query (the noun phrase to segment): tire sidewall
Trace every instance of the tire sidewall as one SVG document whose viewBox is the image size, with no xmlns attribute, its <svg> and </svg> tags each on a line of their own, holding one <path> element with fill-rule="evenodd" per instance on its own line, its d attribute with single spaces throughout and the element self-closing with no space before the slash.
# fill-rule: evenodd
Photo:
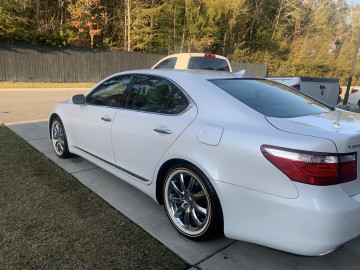
<svg viewBox="0 0 360 270">
<path fill-rule="evenodd" d="M 181 234 L 187 238 L 198 241 L 204 240 L 212 237 L 218 233 L 216 232 L 222 231 L 222 228 L 219 228 L 219 224 L 222 223 L 222 215 L 220 215 L 219 207 L 218 198 L 214 189 L 207 177 L 196 167 L 190 164 L 177 164 L 169 169 L 164 180 L 163 187 L 163 199 L 165 211 L 171 223 Z M 177 171 L 185 170 L 197 177 L 197 180 L 200 181 L 204 188 L 209 204 L 209 214 L 207 218 L 207 224 L 199 232 L 194 234 L 190 234 L 182 230 L 182 228 L 178 227 L 172 216 L 173 215 L 169 212 L 170 206 L 168 203 L 167 198 L 168 186 L 171 180 L 170 176 L 177 172 Z"/>
<path fill-rule="evenodd" d="M 51 125 L 51 136 L 52 144 L 54 151 L 57 156 L 61 158 L 65 158 L 69 156 L 70 154 L 69 150 L 68 149 L 67 138 L 64 126 L 62 122 L 59 117 L 55 117 L 52 122 Z M 53 143 L 53 131 L 54 125 L 57 123 L 61 126 L 63 134 L 64 134 L 64 150 L 62 154 L 59 154 L 55 149 Z"/>
</svg>

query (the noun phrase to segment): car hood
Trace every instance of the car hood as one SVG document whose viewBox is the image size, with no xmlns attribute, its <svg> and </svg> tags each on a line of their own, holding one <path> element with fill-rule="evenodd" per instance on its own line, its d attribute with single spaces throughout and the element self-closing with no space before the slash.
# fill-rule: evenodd
<svg viewBox="0 0 360 270">
<path fill-rule="evenodd" d="M 292 118 L 280 118 L 266 117 L 270 124 L 283 131 L 310 136 L 319 137 L 330 140 L 334 142 L 339 152 L 343 153 L 350 152 L 357 152 L 360 148 L 360 114 L 358 114 L 336 109 L 336 110 L 325 113 Z"/>
</svg>

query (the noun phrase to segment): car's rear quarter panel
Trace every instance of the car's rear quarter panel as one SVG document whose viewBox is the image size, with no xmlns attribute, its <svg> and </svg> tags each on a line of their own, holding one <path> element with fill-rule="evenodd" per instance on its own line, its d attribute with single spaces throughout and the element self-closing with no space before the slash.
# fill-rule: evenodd
<svg viewBox="0 0 360 270">
<path fill-rule="evenodd" d="M 285 132 L 274 127 L 261 115 L 229 96 L 216 96 L 221 94 L 211 94 L 215 99 L 206 96 L 201 98 L 201 93 L 195 89 L 190 93 L 198 107 L 198 117 L 172 145 L 165 154 L 160 162 L 164 162 L 168 159 L 179 158 L 187 160 L 201 169 L 210 180 L 218 195 L 223 210 L 225 235 L 231 238 L 245 240 L 283 250 L 305 255 L 317 255 L 325 253 L 350 240 L 359 234 L 360 206 L 344 190 L 341 185 L 326 187 L 319 187 L 293 182 L 265 158 L 260 151 L 261 145 L 265 144 L 301 150 L 336 153 L 337 149 L 333 141 L 318 137 Z M 203 125 L 221 126 L 224 130 L 219 144 L 215 146 L 199 142 L 198 135 L 200 130 Z M 209 85 L 203 84 L 195 87 L 205 87 L 209 91 L 216 91 Z"/>
<path fill-rule="evenodd" d="M 287 199 L 220 182 L 216 185 L 228 196 L 222 201 L 224 214 L 224 232 L 227 237 L 247 241 L 298 254 L 310 256 L 320 255 L 329 252 L 356 237 L 360 234 L 360 208 L 358 203 L 344 193 L 339 185 L 326 187 L 316 187 L 304 184 L 295 183 L 300 195 L 298 199 Z"/>
</svg>

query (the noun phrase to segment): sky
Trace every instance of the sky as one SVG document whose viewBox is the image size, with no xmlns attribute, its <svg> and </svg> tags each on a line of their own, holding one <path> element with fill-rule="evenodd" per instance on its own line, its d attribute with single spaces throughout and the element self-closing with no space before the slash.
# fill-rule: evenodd
<svg viewBox="0 0 360 270">
<path fill-rule="evenodd" d="M 360 3 L 360 0 L 347 0 L 348 3 L 351 4 L 351 2 L 358 4 Z"/>
</svg>

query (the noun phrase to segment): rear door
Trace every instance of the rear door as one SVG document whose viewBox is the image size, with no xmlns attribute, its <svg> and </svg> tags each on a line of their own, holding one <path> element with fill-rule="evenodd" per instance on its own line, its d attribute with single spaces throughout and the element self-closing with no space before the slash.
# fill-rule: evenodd
<svg viewBox="0 0 360 270">
<path fill-rule="evenodd" d="M 163 154 L 166 150 L 195 118 L 197 114 L 196 107 L 183 91 L 173 83 L 163 78 L 147 75 L 139 75 L 131 85 L 128 99 L 125 108 L 117 110 L 112 129 L 112 140 L 116 163 L 116 165 L 129 174 L 136 177 L 141 180 L 147 182 L 152 179 L 157 164 Z"/>
</svg>

